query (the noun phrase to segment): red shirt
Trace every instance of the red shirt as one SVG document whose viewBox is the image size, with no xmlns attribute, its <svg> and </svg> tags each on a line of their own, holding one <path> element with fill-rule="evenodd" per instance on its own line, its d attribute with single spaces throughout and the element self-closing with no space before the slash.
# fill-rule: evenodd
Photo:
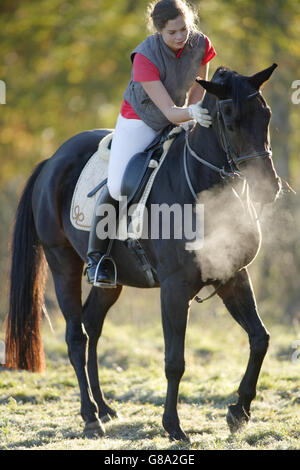
<svg viewBox="0 0 300 470">
<path fill-rule="evenodd" d="M 146 81 L 159 81 L 160 77 L 159 72 L 156 66 L 152 63 L 146 57 L 139 53 L 136 53 L 134 57 L 133 64 L 133 79 L 135 82 Z M 140 119 L 135 112 L 131 106 L 130 103 L 123 99 L 123 101 L 120 112 L 122 116 L 128 119 Z M 202 61 L 202 65 L 207 64 L 216 54 L 216 53 L 209 39 L 205 35 L 206 47 L 204 56 Z M 179 58 L 183 50 L 183 48 L 176 53 L 176 57 Z"/>
</svg>

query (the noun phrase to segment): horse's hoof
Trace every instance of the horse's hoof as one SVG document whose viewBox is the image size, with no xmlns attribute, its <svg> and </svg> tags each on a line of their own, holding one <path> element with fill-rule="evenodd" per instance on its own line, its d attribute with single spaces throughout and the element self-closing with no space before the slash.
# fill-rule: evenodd
<svg viewBox="0 0 300 470">
<path fill-rule="evenodd" d="M 105 430 L 100 420 L 98 420 L 88 423 L 86 423 L 84 430 L 84 435 L 89 438 L 98 437 L 103 437 L 105 434 Z"/>
<path fill-rule="evenodd" d="M 163 426 L 165 430 L 168 434 L 171 441 L 182 441 L 187 443 L 191 442 L 188 436 L 183 432 L 178 422 L 177 421 L 175 422 L 171 420 L 164 418 L 163 419 Z"/>
<path fill-rule="evenodd" d="M 234 405 L 230 405 L 228 409 L 228 412 L 226 417 L 227 423 L 229 427 L 231 433 L 234 433 L 238 431 L 245 426 L 248 422 L 250 418 L 250 415 L 248 415 L 242 406 L 238 404 Z"/>
<path fill-rule="evenodd" d="M 179 429 L 170 433 L 169 432 L 169 437 L 171 441 L 180 441 L 184 443 L 190 443 L 190 439 L 179 427 Z"/>
<path fill-rule="evenodd" d="M 117 419 L 121 421 L 122 420 L 120 416 L 116 411 L 109 407 L 107 407 L 107 408 L 103 410 L 103 415 L 99 410 L 99 417 L 102 423 L 106 423 L 111 421 L 112 420 Z"/>
<path fill-rule="evenodd" d="M 116 419 L 122 421 L 122 419 L 118 413 L 114 412 L 113 413 L 109 412 L 104 415 L 100 416 L 100 419 L 102 423 L 107 423 L 111 421 Z"/>
</svg>

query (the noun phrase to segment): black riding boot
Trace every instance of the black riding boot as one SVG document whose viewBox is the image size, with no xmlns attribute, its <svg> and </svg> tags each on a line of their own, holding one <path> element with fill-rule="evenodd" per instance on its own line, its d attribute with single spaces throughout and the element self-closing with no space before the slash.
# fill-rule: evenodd
<svg viewBox="0 0 300 470">
<path fill-rule="evenodd" d="M 86 269 L 84 274 L 87 274 L 88 280 L 89 283 L 100 287 L 116 287 L 115 279 L 116 267 L 114 262 L 111 257 L 106 256 L 110 240 L 110 236 L 117 230 L 117 225 L 119 202 L 110 196 L 107 186 L 105 186 L 96 204 L 90 231 L 87 255 L 88 261 Z M 110 217 L 108 223 L 108 229 L 106 232 L 108 236 L 104 239 L 100 239 L 97 235 L 96 230 L 97 225 L 104 217 L 108 217 L 108 213 L 104 210 L 104 215 L 97 215 L 97 209 L 103 204 L 111 204 L 115 209 L 115 217 Z"/>
</svg>

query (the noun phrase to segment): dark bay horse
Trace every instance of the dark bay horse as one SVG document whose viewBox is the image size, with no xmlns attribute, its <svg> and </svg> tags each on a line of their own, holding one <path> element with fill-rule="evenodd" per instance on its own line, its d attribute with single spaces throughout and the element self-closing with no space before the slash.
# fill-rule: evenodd
<svg viewBox="0 0 300 470">
<path fill-rule="evenodd" d="M 198 81 L 207 91 L 204 102 L 213 118 L 213 126 L 208 129 L 196 125 L 189 133 L 182 132 L 173 144 L 155 180 L 147 205 L 160 204 L 195 204 L 195 199 L 204 204 L 205 214 L 205 230 L 204 249 L 185 249 L 185 239 L 144 239 L 140 241 L 157 275 L 155 286 L 160 288 L 162 320 L 165 343 L 165 372 L 168 385 L 162 424 L 172 439 L 188 439 L 181 428 L 177 412 L 178 388 L 185 368 L 184 353 L 185 334 L 190 303 L 205 284 L 214 286 L 231 315 L 249 333 L 250 355 L 246 371 L 238 390 L 238 402 L 229 407 L 227 419 L 232 431 L 249 420 L 251 402 L 254 398 L 260 369 L 268 347 L 269 335 L 260 319 L 246 266 L 255 258 L 260 246 L 260 229 L 251 200 L 262 204 L 274 202 L 281 189 L 281 182 L 273 166 L 268 132 L 271 113 L 259 89 L 270 77 L 277 64 L 250 77 L 243 76 L 222 66 L 216 71 L 211 81 Z M 52 157 L 38 165 L 27 182 L 17 210 L 12 249 L 10 303 L 6 332 L 6 363 L 8 367 L 39 371 L 44 367 L 44 360 L 40 329 L 46 268 L 48 264 L 53 276 L 58 302 L 66 321 L 66 339 L 69 357 L 77 375 L 81 397 L 81 412 L 86 432 L 104 434 L 103 423 L 118 416 L 106 402 L 99 385 L 96 347 L 107 311 L 117 300 L 124 285 L 144 288 L 148 286 L 140 267 L 124 242 L 116 240 L 112 252 L 118 271 L 117 288 L 109 289 L 92 287 L 86 302 L 82 306 L 81 283 L 88 241 L 88 232 L 76 230 L 70 222 L 70 206 L 75 185 L 84 166 L 97 149 L 100 140 L 107 134 L 108 130 L 95 130 L 79 133 L 63 144 Z"/>
</svg>

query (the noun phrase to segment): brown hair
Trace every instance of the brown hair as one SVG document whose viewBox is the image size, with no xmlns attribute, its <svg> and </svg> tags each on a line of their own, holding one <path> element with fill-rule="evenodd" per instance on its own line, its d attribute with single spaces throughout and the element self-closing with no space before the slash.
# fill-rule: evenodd
<svg viewBox="0 0 300 470">
<path fill-rule="evenodd" d="M 196 19 L 197 13 L 194 7 L 193 7 L 184 0 L 161 0 L 152 2 L 148 7 L 147 12 L 148 25 L 152 23 L 155 29 L 160 32 L 165 26 L 168 21 L 176 18 L 180 15 L 184 18 L 186 22 L 189 29 L 193 30 L 197 29 L 196 23 Z"/>
</svg>

